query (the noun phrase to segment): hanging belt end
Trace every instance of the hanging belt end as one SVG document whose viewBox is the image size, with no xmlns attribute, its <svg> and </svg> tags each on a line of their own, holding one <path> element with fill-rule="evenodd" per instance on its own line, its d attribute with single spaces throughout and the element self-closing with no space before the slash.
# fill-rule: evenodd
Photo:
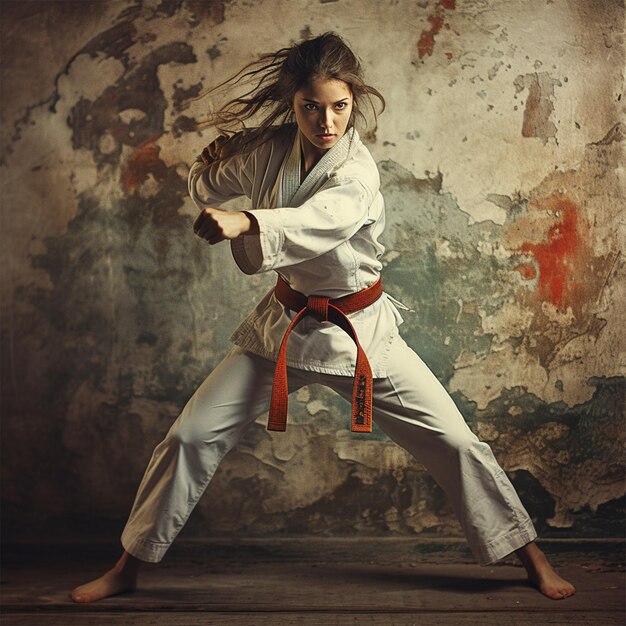
<svg viewBox="0 0 626 626">
<path fill-rule="evenodd" d="M 351 430 L 352 432 L 361 433 L 371 433 L 372 431 L 372 424 L 370 420 L 369 423 L 363 424 L 354 424 L 353 422 Z"/>
<path fill-rule="evenodd" d="M 272 431 L 277 431 L 282 432 L 286 431 L 287 423 L 287 408 L 286 403 L 278 407 L 270 407 L 267 430 Z"/>
<path fill-rule="evenodd" d="M 365 372 L 358 371 L 360 368 L 358 367 L 353 391 L 351 432 L 372 433 L 372 381 L 371 372 L 368 365 Z"/>
</svg>

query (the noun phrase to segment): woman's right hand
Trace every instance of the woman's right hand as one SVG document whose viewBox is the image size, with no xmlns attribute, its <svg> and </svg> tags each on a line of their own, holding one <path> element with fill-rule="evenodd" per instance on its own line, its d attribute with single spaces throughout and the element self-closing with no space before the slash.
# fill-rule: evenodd
<svg viewBox="0 0 626 626">
<path fill-rule="evenodd" d="M 194 223 L 193 230 L 196 235 L 206 240 L 213 245 L 225 240 L 232 240 L 243 234 L 250 233 L 258 234 L 258 224 L 255 218 L 245 211 L 229 211 L 207 207 L 201 211 Z"/>
</svg>

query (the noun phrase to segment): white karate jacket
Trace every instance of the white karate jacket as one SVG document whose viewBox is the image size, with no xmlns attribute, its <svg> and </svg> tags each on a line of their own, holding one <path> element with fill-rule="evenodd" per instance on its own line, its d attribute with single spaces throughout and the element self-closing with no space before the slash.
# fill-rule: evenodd
<svg viewBox="0 0 626 626">
<path fill-rule="evenodd" d="M 214 207 L 238 195 L 251 199 L 253 214 L 259 225 L 260 234 L 240 236 L 230 243 L 235 262 L 245 274 L 275 270 L 293 288 L 306 295 L 322 295 L 334 298 L 350 294 L 372 285 L 379 277 L 384 246 L 378 241 L 385 225 L 384 202 L 379 190 L 379 175 L 375 162 L 353 127 L 322 157 L 300 185 L 301 159 L 301 134 L 294 124 L 275 129 L 271 139 L 246 156 L 238 155 L 208 166 L 199 159 L 192 165 L 189 176 L 189 193 L 199 208 Z M 340 328 L 329 322 L 320 322 L 308 315 L 290 334 L 286 361 L 290 367 L 338 375 L 353 376 L 357 350 L 351 338 Z M 402 319 L 395 305 L 406 308 L 385 293 L 376 303 L 349 316 L 369 360 L 374 377 L 385 377 L 388 354 Z M 295 314 L 277 301 L 271 290 L 229 338 L 242 348 L 275 361 L 285 329 Z"/>
</svg>

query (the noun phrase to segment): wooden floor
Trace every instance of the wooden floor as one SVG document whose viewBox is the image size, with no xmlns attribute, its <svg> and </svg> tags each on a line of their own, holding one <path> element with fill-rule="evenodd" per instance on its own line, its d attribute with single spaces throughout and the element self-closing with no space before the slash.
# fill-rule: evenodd
<svg viewBox="0 0 626 626">
<path fill-rule="evenodd" d="M 508 626 L 579 625 L 623 625 L 625 621 L 624 543 L 620 541 L 580 542 L 545 542 L 541 544 L 561 572 L 577 586 L 577 595 L 564 601 L 550 601 L 526 584 L 523 570 L 513 560 L 494 566 L 476 566 L 463 541 L 428 541 L 403 538 L 333 539 L 301 538 L 297 539 L 271 539 L 178 541 L 160 564 L 145 566 L 137 592 L 121 595 L 90 605 L 74 605 L 68 598 L 69 589 L 106 571 L 118 556 L 117 545 L 63 544 L 31 544 L 4 546 L 2 557 L 2 598 L 0 623 L 7 626 L 174 625 L 324 625 L 450 625 L 467 624 Z"/>
</svg>

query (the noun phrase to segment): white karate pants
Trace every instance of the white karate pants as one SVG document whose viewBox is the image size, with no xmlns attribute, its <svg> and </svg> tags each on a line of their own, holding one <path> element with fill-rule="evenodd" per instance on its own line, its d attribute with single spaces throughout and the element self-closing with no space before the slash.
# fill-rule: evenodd
<svg viewBox="0 0 626 626">
<path fill-rule="evenodd" d="M 419 357 L 398 337 L 392 346 L 386 379 L 373 379 L 373 418 L 383 431 L 427 468 L 449 497 L 474 555 L 480 563 L 487 564 L 502 558 L 536 538 L 535 529 L 509 480 L 495 459 L 489 446 L 479 441 L 470 430 L 447 392 Z M 122 544 L 129 553 L 143 561 L 156 562 L 161 560 L 203 493 L 221 461 L 255 419 L 268 410 L 275 363 L 235 347 L 198 388 L 163 440 L 155 449 L 139 488 L 131 513 L 122 535 Z M 313 383 L 325 384 L 350 401 L 354 379 L 289 368 L 289 392 Z"/>
</svg>

